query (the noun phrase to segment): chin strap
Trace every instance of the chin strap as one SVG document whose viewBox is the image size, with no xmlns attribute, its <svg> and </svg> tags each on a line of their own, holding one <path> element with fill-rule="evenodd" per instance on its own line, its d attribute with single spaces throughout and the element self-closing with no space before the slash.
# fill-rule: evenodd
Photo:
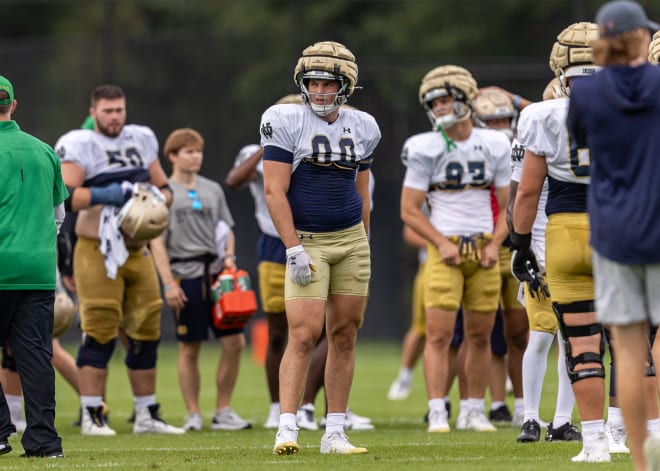
<svg viewBox="0 0 660 471">
<path fill-rule="evenodd" d="M 441 126 L 437 126 L 437 130 L 442 136 L 445 141 L 447 148 L 447 152 L 451 152 L 452 150 L 457 148 L 457 145 L 454 140 L 449 137 Z"/>
</svg>

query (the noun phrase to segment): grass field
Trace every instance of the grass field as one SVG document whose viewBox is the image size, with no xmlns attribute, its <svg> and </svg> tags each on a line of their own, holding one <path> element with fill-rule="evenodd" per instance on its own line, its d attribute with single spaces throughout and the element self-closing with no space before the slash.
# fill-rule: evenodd
<svg viewBox="0 0 660 471">
<path fill-rule="evenodd" d="M 245 354 L 233 404 L 239 414 L 254 421 L 253 429 L 236 432 L 206 431 L 177 436 L 133 436 L 131 425 L 126 422 L 132 411 L 132 400 L 120 351 L 116 352 L 111 365 L 108 397 L 111 425 L 119 434 L 115 437 L 82 437 L 72 423 L 78 416 L 79 404 L 77 396 L 61 378 L 57 378 L 57 428 L 62 437 L 66 458 L 62 460 L 24 459 L 18 457 L 22 450 L 19 438 L 9 439 L 15 451 L 0 457 L 0 470 L 24 469 L 201 470 L 256 470 L 277 467 L 335 471 L 339 468 L 391 470 L 408 469 L 475 470 L 555 470 L 596 468 L 606 470 L 633 469 L 629 456 L 613 455 L 611 464 L 572 464 L 570 458 L 579 452 L 579 443 L 556 443 L 518 444 L 515 440 L 519 430 L 503 426 L 495 433 L 453 431 L 448 434 L 429 434 L 421 420 L 427 409 L 421 367 L 415 371 L 413 392 L 408 400 L 392 402 L 386 399 L 387 391 L 398 370 L 400 348 L 396 343 L 359 342 L 357 367 L 350 405 L 358 414 L 372 417 L 376 431 L 348 432 L 352 443 L 369 448 L 369 454 L 353 456 L 320 455 L 318 448 L 322 432 L 300 431 L 299 442 L 302 448 L 298 455 L 279 457 L 272 454 L 274 431 L 262 429 L 269 403 L 263 369 L 254 362 L 248 350 Z M 159 353 L 158 398 L 164 418 L 175 425 L 181 425 L 185 414 L 176 376 L 176 345 L 163 343 Z M 213 412 L 215 396 L 213 381 L 218 352 L 211 343 L 202 352 L 204 381 L 201 402 L 207 427 Z M 548 421 L 552 419 L 557 368 L 550 363 L 543 395 L 541 417 Z M 455 389 L 451 395 L 452 404 L 457 407 L 457 394 Z M 323 411 L 322 400 L 318 398 L 317 411 Z M 73 353 L 76 345 L 65 345 Z"/>
</svg>

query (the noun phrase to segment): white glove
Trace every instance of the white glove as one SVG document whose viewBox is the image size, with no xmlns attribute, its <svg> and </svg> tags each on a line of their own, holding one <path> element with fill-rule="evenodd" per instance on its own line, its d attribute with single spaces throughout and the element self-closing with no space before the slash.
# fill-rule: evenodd
<svg viewBox="0 0 660 471">
<path fill-rule="evenodd" d="M 317 270 L 301 244 L 297 245 L 286 250 L 287 260 L 287 270 L 293 283 L 304 286 L 311 282 L 311 272 Z"/>
</svg>

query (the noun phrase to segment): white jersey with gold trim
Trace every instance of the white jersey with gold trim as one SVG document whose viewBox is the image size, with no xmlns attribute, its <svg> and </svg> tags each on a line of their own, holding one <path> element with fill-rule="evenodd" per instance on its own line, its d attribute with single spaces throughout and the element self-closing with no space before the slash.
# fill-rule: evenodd
<svg viewBox="0 0 660 471">
<path fill-rule="evenodd" d="M 292 104 L 271 105 L 264 113 L 260 125 L 261 143 L 264 147 L 272 145 L 293 153 L 292 173 L 303 159 L 315 159 L 315 163 L 326 164 L 335 163 L 339 165 L 346 164 L 353 166 L 362 161 L 368 161 L 380 139 L 381 134 L 375 119 L 367 113 L 356 109 L 340 109 L 338 119 L 332 123 L 324 121 L 314 114 L 309 107 Z"/>
<path fill-rule="evenodd" d="M 158 142 L 154 133 L 149 127 L 129 124 L 124 126 L 118 136 L 113 138 L 91 130 L 83 129 L 73 130 L 63 135 L 56 143 L 55 149 L 62 162 L 73 162 L 84 170 L 86 180 L 91 180 L 101 174 L 123 173 L 132 168 L 140 168 L 147 169 L 158 157 Z"/>
<path fill-rule="evenodd" d="M 569 102 L 569 98 L 560 98 L 535 103 L 528 106 L 522 111 L 518 123 L 517 138 L 524 147 L 537 155 L 545 157 L 549 176 L 558 181 L 588 185 L 590 181 L 589 176 L 589 156 L 588 149 L 581 149 L 574 152 L 575 156 L 571 156 L 569 140 L 566 124 L 566 118 Z"/>
<path fill-rule="evenodd" d="M 481 232 L 486 233 L 493 233 L 493 218 L 490 189 L 492 183 L 496 188 L 509 187 L 511 173 L 510 160 L 511 145 L 509 139 L 500 131 L 475 127 L 467 140 L 455 142 L 456 147 L 448 151 L 446 142 L 441 134 L 434 131 L 422 133 L 411 137 L 405 142 L 402 153 L 402 159 L 407 167 L 403 186 L 418 190 L 428 192 L 428 200 L 431 210 L 430 220 L 434 227 L 445 235 L 468 235 Z"/>
</svg>

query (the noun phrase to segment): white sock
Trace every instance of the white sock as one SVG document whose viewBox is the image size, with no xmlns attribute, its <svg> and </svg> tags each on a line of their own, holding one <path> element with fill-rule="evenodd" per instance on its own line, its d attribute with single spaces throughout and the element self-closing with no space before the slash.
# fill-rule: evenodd
<svg viewBox="0 0 660 471">
<path fill-rule="evenodd" d="M 651 437 L 652 436 L 660 435 L 660 418 L 657 418 L 653 419 L 649 419 L 647 422 L 647 427 L 648 433 Z"/>
<path fill-rule="evenodd" d="M 5 394 L 6 401 L 9 409 L 13 417 L 14 416 L 18 416 L 22 415 L 22 401 L 23 397 L 20 395 L 15 395 Z"/>
<path fill-rule="evenodd" d="M 581 422 L 581 430 L 583 438 L 583 443 L 591 443 L 597 438 L 599 434 L 604 433 L 604 419 L 596 419 L 598 420 L 584 421 Z M 554 423 L 553 426 L 554 429 Z"/>
<path fill-rule="evenodd" d="M 608 409 L 607 422 L 618 428 L 623 426 L 623 419 L 621 409 L 618 407 L 614 407 L 610 406 Z"/>
<path fill-rule="evenodd" d="M 506 404 L 502 401 L 492 401 L 490 405 L 490 410 L 495 410 L 504 405 Z"/>
<path fill-rule="evenodd" d="M 403 367 L 399 370 L 398 380 L 405 383 L 409 383 L 412 382 L 413 372 L 413 370 L 409 368 Z"/>
<path fill-rule="evenodd" d="M 524 414 L 524 398 L 514 398 L 514 413 Z"/>
<path fill-rule="evenodd" d="M 329 434 L 335 432 L 343 432 L 344 428 L 345 418 L 346 413 L 328 413 L 327 416 L 326 429 L 326 433 Z"/>
<path fill-rule="evenodd" d="M 430 412 L 431 410 L 440 409 L 445 410 L 446 405 L 445 404 L 445 400 L 442 398 L 438 399 L 432 399 L 428 401 L 428 405 Z"/>
<path fill-rule="evenodd" d="M 101 406 L 102 404 L 102 396 L 80 396 L 81 404 L 82 408 L 85 409 L 88 407 L 96 408 Z"/>
<path fill-rule="evenodd" d="M 296 429 L 296 415 L 292 413 L 282 413 L 281 415 L 280 413 L 279 427 L 280 429 L 287 428 L 292 429 Z"/>
<path fill-rule="evenodd" d="M 272 402 L 270 406 L 270 414 L 275 414 L 279 415 L 280 411 L 280 403 L 278 402 Z"/>
<path fill-rule="evenodd" d="M 481 412 L 485 412 L 485 402 L 484 398 L 468 398 L 467 400 L 468 408 L 471 410 L 477 410 Z"/>
<path fill-rule="evenodd" d="M 544 332 L 534 331 L 530 331 L 528 344 L 523 356 L 522 369 L 524 412 L 524 421 L 533 420 L 539 421 L 539 409 L 543 383 L 546 371 L 548 353 L 555 335 Z"/>
<path fill-rule="evenodd" d="M 467 414 L 469 408 L 467 399 L 461 399 L 459 405 L 459 415 L 463 415 Z"/>
<path fill-rule="evenodd" d="M 555 415 L 553 419 L 553 428 L 557 428 L 563 424 L 571 422 L 572 413 L 575 402 L 575 398 L 570 380 L 568 376 L 566 365 L 566 353 L 564 343 L 562 339 L 561 333 L 557 330 L 558 346 L 558 363 L 557 367 L 558 375 L 558 385 L 556 406 L 555 411 Z"/>
<path fill-rule="evenodd" d="M 147 395 L 145 396 L 134 396 L 134 403 L 135 411 L 139 411 L 152 405 L 156 404 L 156 400 L 155 395 Z"/>
</svg>

